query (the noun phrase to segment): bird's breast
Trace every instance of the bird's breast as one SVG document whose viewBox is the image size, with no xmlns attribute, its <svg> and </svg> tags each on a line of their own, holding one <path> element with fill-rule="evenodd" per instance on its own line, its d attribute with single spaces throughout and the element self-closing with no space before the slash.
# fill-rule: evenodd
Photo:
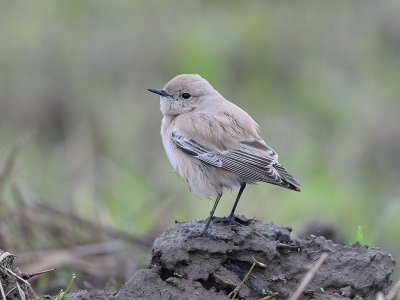
<svg viewBox="0 0 400 300">
<path fill-rule="evenodd" d="M 176 147 L 171 138 L 172 128 L 173 127 L 172 120 L 171 118 L 164 116 L 162 120 L 161 132 L 162 142 L 169 161 L 172 166 L 177 173 L 177 159 L 176 157 L 178 149 Z"/>
<path fill-rule="evenodd" d="M 170 138 L 165 138 L 163 135 L 162 142 L 163 140 L 163 145 L 169 161 L 175 171 L 179 171 L 177 170 L 176 151 L 178 151 L 178 150 Z"/>
</svg>

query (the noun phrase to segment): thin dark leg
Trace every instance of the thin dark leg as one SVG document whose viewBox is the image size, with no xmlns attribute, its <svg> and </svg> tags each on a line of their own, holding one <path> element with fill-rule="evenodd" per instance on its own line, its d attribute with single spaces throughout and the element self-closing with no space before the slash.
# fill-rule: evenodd
<svg viewBox="0 0 400 300">
<path fill-rule="evenodd" d="M 228 218 L 228 220 L 232 220 L 232 219 L 234 215 L 235 210 L 242 194 L 246 186 L 246 183 L 243 183 L 241 186 L 235 202 L 231 212 Z"/>
<path fill-rule="evenodd" d="M 218 204 L 221 197 L 222 197 L 222 193 L 218 194 L 214 204 L 213 208 L 210 213 L 210 215 L 204 228 L 201 234 L 202 235 L 207 233 L 207 230 L 211 221 Z"/>
</svg>

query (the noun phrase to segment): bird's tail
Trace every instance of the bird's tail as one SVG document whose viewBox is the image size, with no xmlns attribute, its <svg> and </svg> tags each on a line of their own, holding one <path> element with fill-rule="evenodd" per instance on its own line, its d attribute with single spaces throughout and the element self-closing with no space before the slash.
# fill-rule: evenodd
<svg viewBox="0 0 400 300">
<path fill-rule="evenodd" d="M 282 185 L 283 187 L 300 192 L 301 191 L 299 187 L 300 185 L 294 178 L 291 174 L 289 174 L 283 166 L 279 163 L 278 163 L 274 165 L 274 167 L 279 174 L 280 174 L 287 185 Z"/>
</svg>

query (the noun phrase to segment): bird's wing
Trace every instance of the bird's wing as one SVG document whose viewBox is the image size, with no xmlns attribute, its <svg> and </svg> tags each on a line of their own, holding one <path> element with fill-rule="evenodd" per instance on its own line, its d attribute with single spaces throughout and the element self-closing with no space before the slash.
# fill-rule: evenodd
<svg viewBox="0 0 400 300">
<path fill-rule="evenodd" d="M 218 157 L 218 152 L 214 151 L 214 152 L 207 148 L 199 144 L 194 140 L 183 136 L 173 131 L 171 135 L 172 140 L 177 146 L 180 150 L 187 154 L 215 167 L 219 167 L 219 168 L 223 167 L 222 161 Z"/>
<path fill-rule="evenodd" d="M 204 163 L 211 165 L 218 168 L 222 168 L 250 180 L 266 182 L 299 191 L 298 184 L 294 179 L 284 168 L 278 161 L 278 156 L 275 151 L 271 148 L 261 139 L 254 139 L 250 141 L 241 141 L 235 148 L 224 150 L 214 150 L 202 145 L 193 138 L 186 137 L 175 130 L 172 133 L 171 138 L 178 148 L 187 154 L 198 159 Z"/>
</svg>

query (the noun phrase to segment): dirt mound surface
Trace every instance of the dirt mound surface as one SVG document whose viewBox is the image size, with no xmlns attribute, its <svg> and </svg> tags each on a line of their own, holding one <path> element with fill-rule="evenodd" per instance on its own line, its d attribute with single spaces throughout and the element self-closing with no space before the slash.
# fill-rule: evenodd
<svg viewBox="0 0 400 300">
<path fill-rule="evenodd" d="M 66 300 L 84 299 L 88 300 L 101 299 L 113 300 L 134 299 L 227 299 L 227 295 L 236 288 L 249 271 L 255 259 L 267 266 L 255 266 L 237 295 L 241 299 L 287 299 L 298 287 L 311 267 L 326 252 L 328 256 L 301 294 L 300 299 L 374 299 L 378 292 L 387 293 L 392 282 L 390 276 L 395 267 L 395 261 L 387 251 L 378 248 L 365 246 L 358 243 L 343 246 L 321 237 L 310 236 L 304 239 L 290 239 L 291 228 L 249 219 L 235 217 L 240 226 L 228 224 L 221 219 L 214 220 L 209 229 L 210 235 L 203 237 L 192 237 L 193 232 L 200 232 L 204 226 L 205 221 L 178 222 L 155 240 L 148 268 L 138 271 L 114 296 L 97 291 L 82 291 L 65 295 Z M 19 279 L 9 271 L 18 272 L 12 267 L 14 256 L 0 250 L 0 281 L 3 292 L 7 294 L 7 299 L 19 299 L 23 293 L 27 299 L 31 299 L 26 287 L 20 284 L 20 290 L 17 285 Z M 41 299 L 52 299 L 55 297 L 44 297 Z"/>
<path fill-rule="evenodd" d="M 321 237 L 313 237 L 292 241 L 290 237 L 291 228 L 242 218 L 236 219 L 242 226 L 234 226 L 221 222 L 213 221 L 210 230 L 211 236 L 194 238 L 189 237 L 193 231 L 200 231 L 204 225 L 204 221 L 191 221 L 177 223 L 155 240 L 148 269 L 138 271 L 112 298 L 117 299 L 155 298 L 170 299 L 226 299 L 228 294 L 241 282 L 253 263 L 253 258 L 265 264 L 267 268 L 255 267 L 244 285 L 240 290 L 238 296 L 244 299 L 259 299 L 268 296 L 275 296 L 268 299 L 287 299 L 297 288 L 311 266 L 325 251 L 329 255 L 299 299 L 374 299 L 377 292 L 382 291 L 386 293 L 391 282 L 390 276 L 395 266 L 395 261 L 387 251 L 376 248 L 369 248 L 358 243 L 343 246 Z"/>
</svg>

